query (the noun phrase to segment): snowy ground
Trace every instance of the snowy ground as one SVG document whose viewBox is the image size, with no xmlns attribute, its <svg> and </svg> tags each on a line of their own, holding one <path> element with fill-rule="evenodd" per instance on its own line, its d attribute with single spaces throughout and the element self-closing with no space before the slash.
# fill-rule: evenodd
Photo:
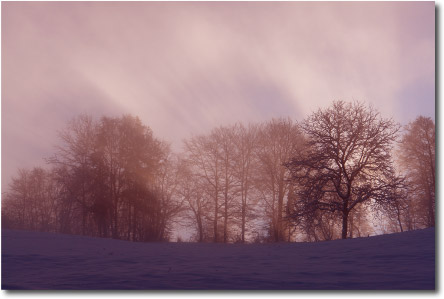
<svg viewBox="0 0 444 299">
<path fill-rule="evenodd" d="M 2 230 L 2 289 L 214 289 L 292 289 L 297 290 L 346 289 L 435 289 L 435 229 L 364 238 L 315 243 L 237 244 L 155 243 L 137 243 L 115 240 L 56 234 L 6 230 Z"/>
</svg>

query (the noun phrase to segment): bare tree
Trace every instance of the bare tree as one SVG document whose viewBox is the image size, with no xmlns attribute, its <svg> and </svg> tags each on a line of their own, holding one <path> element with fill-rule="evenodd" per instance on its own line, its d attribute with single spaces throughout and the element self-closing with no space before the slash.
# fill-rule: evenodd
<svg viewBox="0 0 444 299">
<path fill-rule="evenodd" d="M 154 137 L 151 129 L 143 124 L 137 117 L 127 115 L 120 118 L 102 118 L 99 136 L 101 156 L 106 168 L 107 193 L 111 199 L 111 225 L 113 237 L 120 238 L 129 235 L 133 240 L 146 241 L 157 241 L 164 240 L 170 211 L 162 204 L 170 203 L 169 194 L 161 193 L 168 190 L 161 184 L 169 170 L 161 167 L 162 161 L 166 165 L 168 148 L 169 147 Z"/>
<path fill-rule="evenodd" d="M 213 242 L 219 242 L 219 222 L 220 204 L 219 199 L 220 195 L 223 191 L 221 182 L 222 178 L 222 168 L 220 159 L 219 142 L 217 135 L 210 136 L 200 135 L 185 141 L 186 160 L 192 168 L 192 172 L 197 175 L 202 182 L 204 182 L 205 193 L 212 199 L 211 203 L 213 208 L 212 218 L 213 228 Z"/>
<path fill-rule="evenodd" d="M 80 204 L 81 221 L 81 234 L 86 235 L 88 215 L 90 211 L 91 201 L 90 185 L 92 180 L 91 173 L 91 157 L 95 150 L 96 142 L 96 133 L 97 125 L 90 116 L 84 114 L 75 118 L 69 122 L 65 129 L 58 133 L 63 145 L 58 146 L 56 154 L 47 161 L 59 168 L 64 168 L 64 174 L 70 173 L 64 176 L 64 180 L 59 182 L 65 183 L 65 187 L 69 192 L 68 199 L 75 200 L 76 204 Z"/>
<path fill-rule="evenodd" d="M 293 157 L 300 151 L 303 144 L 303 136 L 298 126 L 289 119 L 282 119 L 274 119 L 262 126 L 259 135 L 259 140 L 257 150 L 257 155 L 259 162 L 259 168 L 258 175 L 256 179 L 256 187 L 261 190 L 263 201 L 265 204 L 265 208 L 269 218 L 270 230 L 270 234 L 274 241 L 285 241 L 284 233 L 285 229 L 284 224 L 285 201 L 287 197 L 290 186 L 288 181 L 290 173 L 284 164 Z"/>
<path fill-rule="evenodd" d="M 226 243 L 229 241 L 230 228 L 232 225 L 231 221 L 233 217 L 235 205 L 234 204 L 238 192 L 235 168 L 235 154 L 234 133 L 232 127 L 219 127 L 212 131 L 210 137 L 217 141 L 218 145 L 220 162 L 219 163 L 221 171 L 221 190 L 222 196 L 221 209 L 222 207 L 221 216 L 223 220 L 223 242 Z"/>
<path fill-rule="evenodd" d="M 341 101 L 335 101 L 332 106 L 326 109 L 317 111 L 307 118 L 301 127 L 308 138 L 306 150 L 297 154 L 290 162 L 286 164 L 292 175 L 293 182 L 299 186 L 299 200 L 303 202 L 300 212 L 305 213 L 321 210 L 340 213 L 342 220 L 342 239 L 347 238 L 348 223 L 350 212 L 359 204 L 370 201 L 380 203 L 392 200 L 396 195 L 394 191 L 401 182 L 401 178 L 395 176 L 391 158 L 392 145 L 396 138 L 400 127 L 393 120 L 382 118 L 374 108 L 365 106 L 361 103 L 348 103 Z"/>
<path fill-rule="evenodd" d="M 185 142 L 187 161 L 193 180 L 203 187 L 204 192 L 198 194 L 212 198 L 211 204 L 213 208 L 213 212 L 205 218 L 212 218 L 213 223 L 214 241 L 219 241 L 218 231 L 222 230 L 221 239 L 224 243 L 234 241 L 244 242 L 247 228 L 247 221 L 252 216 L 249 200 L 253 186 L 253 176 L 257 159 L 255 154 L 258 132 L 257 126 L 251 125 L 247 128 L 240 124 L 232 126 L 220 127 L 212 130 L 210 134 L 196 137 Z M 192 206 L 195 216 L 198 210 Z M 203 201 L 193 201 L 194 205 Z M 209 203 L 205 201 L 206 208 Z"/>
<path fill-rule="evenodd" d="M 201 242 L 206 241 L 208 237 L 207 233 L 209 224 L 207 220 L 207 216 L 210 212 L 211 204 L 211 196 L 207 196 L 205 192 L 206 188 L 205 189 L 206 182 L 200 175 L 193 172 L 191 167 L 187 161 L 183 160 L 179 162 L 178 169 L 178 177 L 179 181 L 178 188 L 178 193 L 184 202 L 184 210 L 182 216 L 186 222 L 190 222 L 195 229 L 196 233 L 196 241 Z"/>
<path fill-rule="evenodd" d="M 13 178 L 8 191 L 4 194 L 2 204 L 2 214 L 4 227 L 43 231 L 57 231 L 57 219 L 58 189 L 52 177 L 52 172 L 39 167 L 36 167 L 30 170 L 24 169 L 20 169 L 17 176 Z"/>
<path fill-rule="evenodd" d="M 32 229 L 29 222 L 31 219 L 29 210 L 31 209 L 30 201 L 31 203 L 30 176 L 30 171 L 26 169 L 18 169 L 18 177 L 13 177 L 8 192 L 5 192 L 2 197 L 2 215 L 4 223 L 11 228 Z M 9 219 L 7 223 L 5 219 Z"/>
<path fill-rule="evenodd" d="M 76 216 L 74 212 L 79 205 L 81 212 L 81 233 L 107 237 L 109 232 L 113 238 L 122 238 L 130 240 L 162 240 L 166 238 L 169 224 L 176 210 L 173 203 L 174 184 L 170 178 L 175 175 L 168 157 L 169 147 L 154 137 L 150 128 L 143 125 L 139 118 L 128 115 L 118 118 L 104 117 L 98 122 L 94 122 L 90 116 L 81 115 L 73 120 L 60 135 L 62 143 L 57 152 L 49 161 L 56 166 L 57 181 L 63 185 L 61 197 L 66 205 L 66 209 L 62 209 L 62 213 L 75 224 Z M 64 229 L 71 232 L 72 225 L 64 224 Z"/>
<path fill-rule="evenodd" d="M 255 198 L 252 196 L 254 183 L 254 173 L 257 168 L 257 159 L 256 155 L 259 130 L 259 126 L 250 124 L 247 128 L 241 124 L 237 124 L 232 127 L 235 156 L 234 166 L 234 174 L 237 181 L 239 191 L 238 192 L 240 199 L 240 218 L 241 222 L 240 226 L 241 232 L 241 242 L 244 244 L 248 219 L 252 217 L 251 209 L 252 209 L 251 205 Z"/>
<path fill-rule="evenodd" d="M 435 125 L 432 119 L 427 117 L 419 116 L 416 120 L 410 123 L 406 127 L 406 131 L 402 138 L 399 153 L 400 166 L 407 176 L 409 187 L 409 196 L 411 201 L 417 201 L 416 205 L 417 209 L 413 210 L 417 218 L 422 216 L 426 227 L 435 227 Z"/>
<path fill-rule="evenodd" d="M 171 232 L 173 224 L 176 222 L 176 218 L 184 208 L 184 198 L 180 194 L 180 185 L 181 175 L 179 166 L 180 160 L 176 155 L 172 154 L 168 144 L 162 143 L 162 155 L 163 157 L 160 161 L 160 166 L 155 175 L 155 187 L 159 194 L 161 207 L 160 209 L 159 240 L 168 240 Z"/>
</svg>

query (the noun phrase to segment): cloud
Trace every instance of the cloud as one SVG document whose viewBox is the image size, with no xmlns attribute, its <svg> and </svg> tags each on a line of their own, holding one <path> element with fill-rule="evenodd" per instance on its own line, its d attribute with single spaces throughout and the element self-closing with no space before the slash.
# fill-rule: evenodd
<svg viewBox="0 0 444 299">
<path fill-rule="evenodd" d="M 404 123 L 415 117 L 420 105 L 422 114 L 434 116 L 434 2 L 382 3 L 274 3 L 264 2 L 222 3 L 70 2 L 52 3 L 8 2 L 2 4 L 2 139 L 3 143 L 2 186 L 18 167 L 31 167 L 40 161 L 44 153 L 51 154 L 57 141 L 56 132 L 72 117 L 85 112 L 98 116 L 130 113 L 139 116 L 158 136 L 171 142 L 176 149 L 180 149 L 181 140 L 194 134 L 205 133 L 215 126 L 241 121 L 246 122 L 261 121 L 280 116 L 301 119 L 315 109 L 329 105 L 333 99 L 355 99 L 370 102 L 386 116 L 392 116 Z"/>
</svg>

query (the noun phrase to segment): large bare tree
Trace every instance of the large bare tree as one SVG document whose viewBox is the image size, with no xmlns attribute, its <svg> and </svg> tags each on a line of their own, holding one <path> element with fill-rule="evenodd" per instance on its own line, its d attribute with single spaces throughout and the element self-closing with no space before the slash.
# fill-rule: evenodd
<svg viewBox="0 0 444 299">
<path fill-rule="evenodd" d="M 302 217 L 317 210 L 324 210 L 339 214 L 342 219 L 342 238 L 347 238 L 348 222 L 350 212 L 358 205 L 364 202 L 383 203 L 394 199 L 397 194 L 396 190 L 401 182 L 401 178 L 395 176 L 393 166 L 391 153 L 393 143 L 396 139 L 400 126 L 390 119 L 383 118 L 373 107 L 356 102 L 350 103 L 342 101 L 335 101 L 332 106 L 325 109 L 320 109 L 308 117 L 301 126 L 307 137 L 307 145 L 305 151 L 298 153 L 287 165 L 291 172 L 293 182 L 297 185 L 299 206 L 298 212 L 293 213 L 295 217 Z"/>
</svg>

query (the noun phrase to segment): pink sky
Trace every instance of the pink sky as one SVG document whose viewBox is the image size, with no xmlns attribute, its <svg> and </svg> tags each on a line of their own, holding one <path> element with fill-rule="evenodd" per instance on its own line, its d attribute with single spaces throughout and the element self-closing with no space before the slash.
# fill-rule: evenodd
<svg viewBox="0 0 444 299">
<path fill-rule="evenodd" d="M 44 165 L 43 158 L 52 154 L 57 143 L 57 133 L 72 117 L 85 112 L 97 116 L 129 113 L 139 116 L 145 124 L 152 128 L 156 136 L 172 143 L 175 150 L 181 150 L 181 140 L 195 134 L 204 133 L 216 126 L 238 122 L 254 122 L 282 116 L 300 120 L 319 107 L 327 107 L 333 99 L 360 100 L 373 104 L 383 114 L 405 124 L 420 114 L 435 117 L 435 2 L 294 3 L 244 2 L 205 3 L 77 2 L 2 2 L 2 188 L 6 187 L 11 175 L 15 175 L 17 168 Z"/>
</svg>

